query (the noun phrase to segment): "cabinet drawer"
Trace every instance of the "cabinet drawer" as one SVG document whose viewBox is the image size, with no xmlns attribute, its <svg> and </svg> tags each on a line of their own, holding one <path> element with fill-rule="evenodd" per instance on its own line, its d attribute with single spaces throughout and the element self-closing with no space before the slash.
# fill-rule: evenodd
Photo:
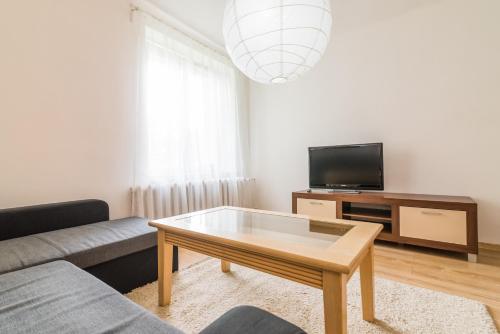
<svg viewBox="0 0 500 334">
<path fill-rule="evenodd" d="M 400 235 L 403 237 L 408 237 L 463 245 L 467 245 L 467 230 L 466 211 L 461 211 L 406 207 L 400 207 Z"/>
<path fill-rule="evenodd" d="M 297 213 L 311 216 L 322 217 L 333 219 L 336 218 L 336 201 L 319 200 L 299 198 L 297 200 Z"/>
</svg>

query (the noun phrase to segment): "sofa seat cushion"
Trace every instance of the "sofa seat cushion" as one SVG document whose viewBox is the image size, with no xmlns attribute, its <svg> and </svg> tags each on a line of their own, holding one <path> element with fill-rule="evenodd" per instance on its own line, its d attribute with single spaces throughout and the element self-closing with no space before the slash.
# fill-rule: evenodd
<svg viewBox="0 0 500 334">
<path fill-rule="evenodd" d="M 122 219 L 80 226 L 75 228 L 64 229 L 35 235 L 39 239 L 44 241 L 61 251 L 64 255 L 64 259 L 72 263 L 81 268 L 86 268 L 156 246 L 156 229 L 151 227 L 147 223 L 147 219 L 137 218 L 126 218 Z"/>
<path fill-rule="evenodd" d="M 26 236 L 28 237 L 23 237 L 0 241 L 0 274 L 52 261 L 63 258 L 64 256 L 63 252 L 57 248 L 33 236 Z"/>
<path fill-rule="evenodd" d="M 0 241 L 0 274 L 56 260 L 64 259 L 82 268 L 86 268 L 156 246 L 156 230 L 147 224 L 147 219 L 137 218 L 126 218 L 117 220 L 102 222 L 32 235 L 24 237 Z"/>
<path fill-rule="evenodd" d="M 228 311 L 199 333 L 202 334 L 230 334 L 234 333 L 243 334 L 306 334 L 302 329 L 289 322 L 261 309 L 251 306 L 238 306 Z"/>
<path fill-rule="evenodd" d="M 71 264 L 64 261 L 56 261 L 45 264 L 5 274 L 0 276 L 0 333 L 145 333 L 156 333 L 181 334 L 181 331 L 166 323 L 129 300 L 102 282 Z"/>
</svg>

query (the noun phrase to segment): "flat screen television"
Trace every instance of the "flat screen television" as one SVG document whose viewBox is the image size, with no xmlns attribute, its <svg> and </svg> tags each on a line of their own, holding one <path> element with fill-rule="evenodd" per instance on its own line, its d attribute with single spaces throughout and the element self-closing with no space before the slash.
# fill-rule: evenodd
<svg viewBox="0 0 500 334">
<path fill-rule="evenodd" d="M 383 163 L 383 143 L 374 143 L 372 144 L 346 145 L 339 146 L 315 147 L 309 148 L 309 187 L 312 189 L 319 189 L 370 190 L 384 190 Z"/>
</svg>

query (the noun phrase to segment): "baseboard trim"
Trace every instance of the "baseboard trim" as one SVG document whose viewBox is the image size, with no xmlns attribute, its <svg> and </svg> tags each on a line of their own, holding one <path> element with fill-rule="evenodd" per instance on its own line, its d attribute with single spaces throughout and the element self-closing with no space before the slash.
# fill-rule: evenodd
<svg viewBox="0 0 500 334">
<path fill-rule="evenodd" d="M 496 244 L 484 243 L 480 242 L 479 244 L 479 248 L 481 249 L 495 251 L 499 251 L 500 253 L 500 244 Z"/>
</svg>

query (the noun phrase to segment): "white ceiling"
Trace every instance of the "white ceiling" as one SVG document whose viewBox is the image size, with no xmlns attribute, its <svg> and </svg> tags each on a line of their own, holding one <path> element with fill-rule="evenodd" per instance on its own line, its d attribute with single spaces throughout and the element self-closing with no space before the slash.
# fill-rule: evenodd
<svg viewBox="0 0 500 334">
<path fill-rule="evenodd" d="M 204 35 L 216 43 L 222 46 L 224 45 L 222 30 L 222 24 L 225 5 L 226 0 L 149 0 L 153 3 L 166 12 Z"/>
<path fill-rule="evenodd" d="M 331 0 L 334 22 L 333 35 L 354 29 L 358 29 L 371 23 L 382 21 L 387 19 L 418 8 L 439 2 L 439 0 L 380 0 L 376 1 L 368 0 Z M 217 44 L 224 47 L 224 42 L 222 32 L 222 24 L 225 5 L 226 0 L 148 0 L 158 7 L 210 39 Z"/>
</svg>

